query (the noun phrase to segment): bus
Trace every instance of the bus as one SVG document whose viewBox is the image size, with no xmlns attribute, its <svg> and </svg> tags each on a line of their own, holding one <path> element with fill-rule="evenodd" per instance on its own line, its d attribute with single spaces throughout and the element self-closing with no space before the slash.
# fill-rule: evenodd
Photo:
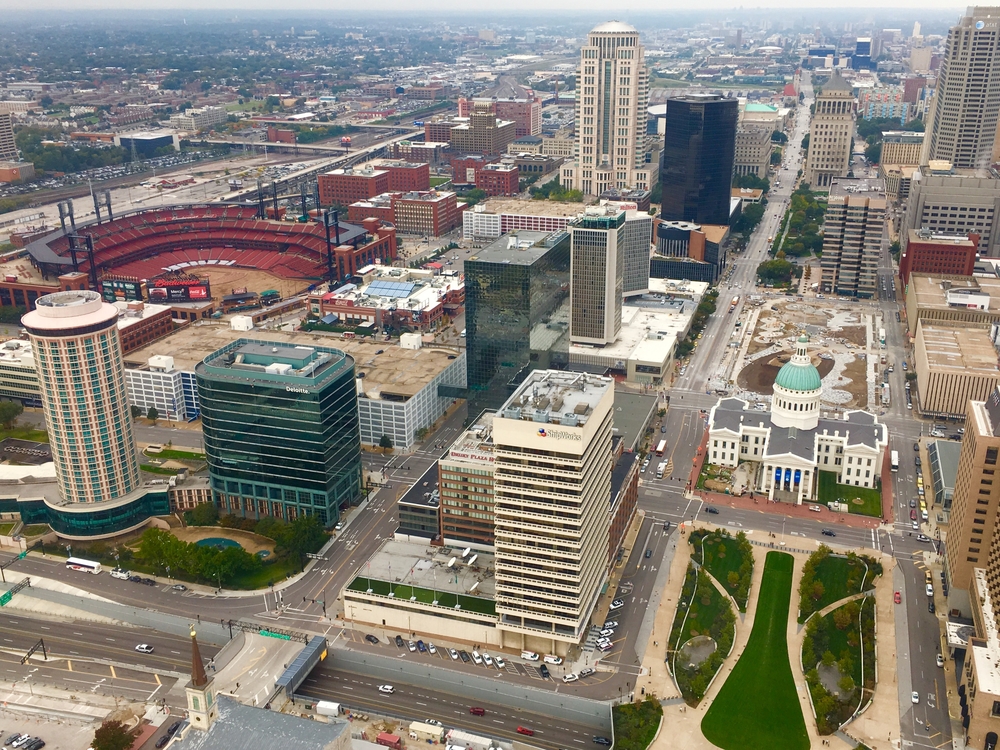
<svg viewBox="0 0 1000 750">
<path fill-rule="evenodd" d="M 884 328 L 880 328 L 878 332 L 879 333 L 880 347 L 885 349 L 886 345 L 886 333 Z"/>
<path fill-rule="evenodd" d="M 66 562 L 67 569 L 69 569 L 96 574 L 100 574 L 102 570 L 101 563 L 79 558 L 69 557 Z"/>
<path fill-rule="evenodd" d="M 891 472 L 897 472 L 899 467 L 899 456 L 898 451 L 894 450 L 890 453 L 891 465 Z"/>
<path fill-rule="evenodd" d="M 666 439 L 659 441 L 656 450 L 656 456 L 663 456 L 667 445 Z"/>
</svg>

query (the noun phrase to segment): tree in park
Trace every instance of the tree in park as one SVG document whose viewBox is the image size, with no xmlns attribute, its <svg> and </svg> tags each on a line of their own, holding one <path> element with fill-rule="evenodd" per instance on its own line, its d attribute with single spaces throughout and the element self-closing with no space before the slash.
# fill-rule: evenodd
<svg viewBox="0 0 1000 750">
<path fill-rule="evenodd" d="M 392 439 L 386 434 L 383 434 L 379 441 L 379 447 L 385 450 L 390 450 L 394 447 Z"/>
<path fill-rule="evenodd" d="M 93 750 L 130 750 L 135 738 L 135 730 L 128 729 L 122 722 L 115 720 L 105 720 L 96 731 L 91 746 Z"/>
<path fill-rule="evenodd" d="M 156 420 L 160 417 L 158 411 L 154 406 L 150 406 L 146 414 L 147 418 L 155 424 Z"/>
<path fill-rule="evenodd" d="M 142 411 L 140 407 L 134 404 L 130 405 L 130 412 L 133 419 L 139 419 L 142 415 Z"/>
<path fill-rule="evenodd" d="M 0 404 L 0 423 L 6 429 L 11 429 L 18 416 L 23 413 L 23 404 L 18 401 L 2 401 Z"/>
</svg>

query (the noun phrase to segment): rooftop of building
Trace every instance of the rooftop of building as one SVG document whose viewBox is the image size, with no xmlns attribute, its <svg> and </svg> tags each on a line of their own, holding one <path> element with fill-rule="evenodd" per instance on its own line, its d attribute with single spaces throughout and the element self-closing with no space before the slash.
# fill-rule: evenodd
<svg viewBox="0 0 1000 750">
<path fill-rule="evenodd" d="M 494 571 L 494 554 L 469 550 L 463 547 L 431 547 L 426 544 L 404 541 L 388 540 L 367 562 L 359 571 L 358 579 L 369 578 L 412 586 L 439 593 L 460 594 L 491 599 L 495 594 Z"/>
<path fill-rule="evenodd" d="M 5 365 L 21 366 L 29 368 L 33 370 L 35 366 L 32 345 L 30 341 L 16 339 L 12 339 L 3 342 L 0 346 L 0 366 Z"/>
<path fill-rule="evenodd" d="M 513 140 L 512 145 L 531 145 L 536 146 L 541 144 L 543 140 L 540 136 L 526 135 Z"/>
<path fill-rule="evenodd" d="M 171 310 L 171 306 L 144 302 L 133 302 L 117 301 L 112 304 L 118 309 L 119 313 L 118 327 L 120 331 L 163 312 Z"/>
<path fill-rule="evenodd" d="M 917 309 L 945 309 L 966 307 L 963 303 L 963 295 L 985 295 L 989 297 L 989 309 L 996 310 L 1000 304 L 1000 278 L 985 276 L 968 277 L 914 273 L 910 275 L 906 293 L 915 294 Z"/>
<path fill-rule="evenodd" d="M 461 289 L 464 285 L 464 278 L 458 275 L 436 274 L 426 269 L 407 269 L 377 265 L 372 265 L 358 270 L 362 280 L 360 285 L 352 283 L 345 284 L 338 288 L 321 294 L 324 303 L 349 307 L 363 307 L 396 310 L 424 311 L 434 308 L 448 292 Z"/>
<path fill-rule="evenodd" d="M 611 499 L 615 498 L 621 490 L 632 469 L 633 465 L 640 460 L 638 454 L 630 450 L 624 452 L 616 461 L 612 469 L 611 484 Z M 617 394 L 616 396 L 616 409 L 617 407 Z"/>
<path fill-rule="evenodd" d="M 615 392 L 614 413 L 614 432 L 623 440 L 625 451 L 635 451 L 643 437 L 652 417 L 658 407 L 658 397 L 653 394 L 634 393 L 630 391 L 619 390 Z"/>
<path fill-rule="evenodd" d="M 345 356 L 340 350 L 326 351 L 316 347 L 277 341 L 259 341 L 244 337 L 207 356 L 197 368 L 199 372 L 231 380 L 258 381 L 298 384 L 304 386 L 317 385 L 339 371 L 347 364 Z"/>
<path fill-rule="evenodd" d="M 336 169 L 323 173 L 324 175 L 337 176 L 344 175 L 369 177 L 389 174 L 388 171 L 381 169 L 376 169 L 370 166 L 365 166 L 360 168 L 349 167 Z"/>
<path fill-rule="evenodd" d="M 250 335 L 254 340 L 297 346 L 335 348 L 348 354 L 355 359 L 355 374 L 364 373 L 362 397 L 377 399 L 389 397 L 405 400 L 418 392 L 462 354 L 460 349 L 433 345 L 417 349 L 403 349 L 396 344 L 358 338 L 345 340 L 334 334 L 254 330 Z M 125 355 L 126 362 L 144 366 L 151 357 L 168 353 L 173 357 L 175 369 L 193 372 L 197 364 L 214 352 L 239 339 L 248 337 L 248 332 L 234 331 L 226 321 L 197 323 L 178 330 L 168 336 Z"/>
<path fill-rule="evenodd" d="M 880 178 L 835 178 L 830 188 L 829 195 L 832 199 L 834 197 L 849 196 L 859 194 L 867 195 L 874 193 L 878 196 L 884 196 L 885 188 L 884 180 Z"/>
<path fill-rule="evenodd" d="M 917 338 L 922 337 L 927 357 L 928 367 L 936 373 L 947 373 L 977 376 L 981 375 L 996 376 L 998 369 L 997 351 L 986 330 L 975 328 L 957 328 L 928 325 L 926 320 L 918 321 Z"/>
<path fill-rule="evenodd" d="M 516 230 L 502 236 L 475 252 L 467 261 L 519 265 L 531 265 L 544 255 L 567 234 L 561 230 L 551 232 L 528 230 Z"/>
<path fill-rule="evenodd" d="M 476 420 L 475 424 L 459 436 L 450 447 L 446 456 L 441 459 L 444 461 L 457 461 L 494 462 L 494 447 L 492 439 L 492 426 L 496 411 L 484 411 Z"/>
<path fill-rule="evenodd" d="M 882 131 L 882 138 L 883 142 L 890 141 L 890 142 L 913 143 L 922 143 L 924 138 L 924 132 L 902 131 Z"/>
<path fill-rule="evenodd" d="M 978 600 L 982 606 L 981 617 L 976 620 L 981 623 L 985 632 L 977 633 L 979 637 L 970 641 L 978 694 L 986 694 L 992 696 L 1000 696 L 1000 642 L 985 569 L 981 568 L 973 568 L 973 580 Z"/>
<path fill-rule="evenodd" d="M 634 27 L 626 23 L 615 20 L 600 24 L 592 29 L 590 33 L 638 33 Z"/>
<path fill-rule="evenodd" d="M 508 214 L 551 217 L 558 218 L 571 218 L 580 214 L 583 207 L 580 203 L 531 200 L 527 199 L 510 198 L 506 199 L 491 199 L 474 207 L 472 211 L 499 214 Z"/>
<path fill-rule="evenodd" d="M 384 169 L 388 168 L 405 169 L 420 169 L 429 168 L 428 164 L 423 162 L 410 162 L 400 159 L 381 159 L 371 162 L 368 166 L 377 169 L 381 168 Z"/>
<path fill-rule="evenodd" d="M 599 355 L 603 359 L 612 359 L 624 362 L 631 360 L 660 363 L 667 360 L 676 344 L 688 329 L 695 310 L 695 303 L 685 299 L 663 299 L 645 295 L 640 297 L 631 297 L 622 308 L 622 323 L 618 337 L 614 343 L 602 347 L 586 344 L 570 343 L 569 350 L 571 356 Z"/>
<path fill-rule="evenodd" d="M 519 168 L 515 164 L 499 163 L 491 163 L 483 166 L 482 170 L 485 171 L 510 172 L 515 171 Z M 548 158 L 547 156 L 542 158 Z"/>
<path fill-rule="evenodd" d="M 499 411 L 497 416 L 509 419 L 535 418 L 535 421 L 573 426 L 584 425 L 608 390 L 614 388 L 614 381 L 609 378 L 583 373 L 575 373 L 553 370 L 537 370 L 531 372 L 517 388 Z"/>
<path fill-rule="evenodd" d="M 414 506 L 421 506 L 431 508 L 437 508 L 441 505 L 438 486 L 438 471 L 437 464 L 432 462 L 422 475 L 413 483 L 399 499 L 399 504 Z"/>
<path fill-rule="evenodd" d="M 952 246 L 977 247 L 978 245 L 965 234 L 951 235 L 930 232 L 930 230 L 921 228 L 908 230 L 908 243 L 918 242 L 922 244 L 930 244 Z"/>
<path fill-rule="evenodd" d="M 928 446 L 928 457 L 931 464 L 935 483 L 940 479 L 945 487 L 953 490 L 956 477 L 961 449 L 961 442 L 957 441 L 938 439 L 930 442 Z"/>
<path fill-rule="evenodd" d="M 1000 388 L 996 388 L 985 402 L 969 401 L 969 410 L 973 418 L 973 424 L 967 424 L 967 428 L 973 427 L 978 435 L 1000 437 Z"/>
<path fill-rule="evenodd" d="M 674 295 L 698 301 L 706 294 L 710 287 L 709 282 L 684 280 L 649 278 L 649 289 L 650 293 L 670 296 Z"/>
<path fill-rule="evenodd" d="M 266 747 L 280 747 L 284 750 L 321 750 L 342 745 L 342 734 L 350 731 L 348 722 L 337 719 L 323 722 L 239 703 L 221 693 L 217 697 L 217 716 L 207 731 L 189 727 L 180 738 L 171 743 L 171 747 L 177 750 L 255 750 Z"/>
</svg>

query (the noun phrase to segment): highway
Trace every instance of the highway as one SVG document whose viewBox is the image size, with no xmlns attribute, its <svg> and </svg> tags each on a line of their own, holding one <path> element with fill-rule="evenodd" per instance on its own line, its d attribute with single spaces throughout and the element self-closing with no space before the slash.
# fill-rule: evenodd
<svg viewBox="0 0 1000 750">
<path fill-rule="evenodd" d="M 189 674 L 191 665 L 190 639 L 148 629 L 80 622 L 68 623 L 16 614 L 0 614 L 0 680 L 44 683 L 68 689 L 117 695 L 126 699 L 148 701 L 163 698 L 174 709 L 184 708 L 183 697 L 172 698 L 166 694 L 177 678 L 163 673 Z M 220 650 L 210 644 L 200 643 L 200 652 L 207 665 Z M 40 640 L 44 641 L 45 656 L 40 648 L 23 666 L 19 660 Z M 154 653 L 146 654 L 135 651 L 135 646 L 141 643 L 152 645 Z"/>
</svg>

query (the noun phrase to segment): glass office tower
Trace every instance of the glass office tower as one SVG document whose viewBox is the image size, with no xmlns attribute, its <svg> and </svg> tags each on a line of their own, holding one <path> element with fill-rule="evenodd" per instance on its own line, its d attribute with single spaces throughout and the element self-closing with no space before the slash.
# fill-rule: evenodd
<svg viewBox="0 0 1000 750">
<path fill-rule="evenodd" d="M 327 527 L 339 521 L 340 508 L 360 499 L 362 474 L 358 412 L 353 358 L 333 348 L 296 346 L 289 343 L 241 339 L 213 353 L 196 366 L 205 448 L 215 499 L 220 511 L 256 518 L 271 516 L 290 521 L 301 515 L 314 515 Z"/>
<path fill-rule="evenodd" d="M 484 409 L 496 409 L 505 402 L 514 389 L 534 369 L 563 369 L 568 362 L 570 238 L 566 231 L 548 232 L 522 230 L 502 236 L 465 262 L 467 376 L 470 420 L 474 420 Z"/>
<path fill-rule="evenodd" d="M 666 129 L 661 167 L 662 203 L 661 219 L 672 221 L 686 221 L 701 224 L 728 225 L 730 220 L 730 199 L 735 157 L 735 145 L 739 108 L 738 101 L 715 94 L 694 94 L 667 100 Z"/>
</svg>

